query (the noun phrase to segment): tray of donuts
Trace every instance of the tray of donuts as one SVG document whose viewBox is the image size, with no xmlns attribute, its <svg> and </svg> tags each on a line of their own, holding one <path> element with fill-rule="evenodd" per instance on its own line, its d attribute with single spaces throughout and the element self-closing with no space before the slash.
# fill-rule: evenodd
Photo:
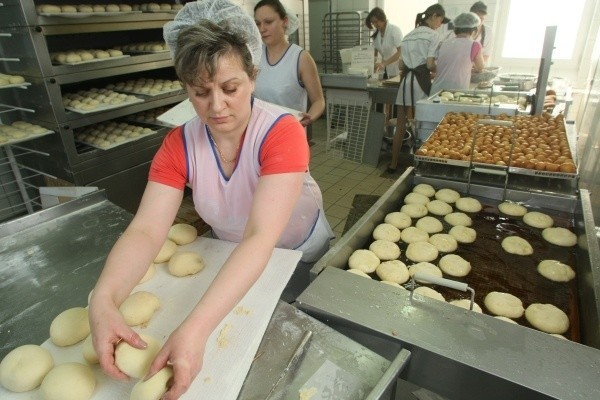
<svg viewBox="0 0 600 400">
<path fill-rule="evenodd" d="M 487 314 L 511 323 L 515 323 L 575 341 L 580 341 L 577 285 L 575 278 L 577 272 L 575 247 L 577 243 L 572 216 L 568 213 L 515 202 L 502 201 L 460 192 L 449 188 L 420 183 L 401 199 L 396 211 L 388 212 L 380 224 L 374 224 L 371 237 L 362 248 L 354 250 L 348 259 L 347 270 L 352 273 L 390 285 L 411 290 L 410 278 L 419 273 L 464 283 L 475 290 L 474 312 Z M 428 281 L 418 281 L 414 293 L 468 309 L 470 305 L 469 295 Z"/>
</svg>

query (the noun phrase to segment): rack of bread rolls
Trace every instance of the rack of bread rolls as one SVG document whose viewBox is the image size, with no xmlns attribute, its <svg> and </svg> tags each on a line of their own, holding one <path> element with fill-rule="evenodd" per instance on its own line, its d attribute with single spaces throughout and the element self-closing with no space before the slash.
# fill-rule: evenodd
<svg viewBox="0 0 600 400">
<path fill-rule="evenodd" d="M 111 109 L 119 108 L 134 104 L 143 102 L 144 100 L 133 95 L 129 95 L 104 88 L 92 88 L 88 90 L 81 90 L 75 93 L 66 93 L 62 99 L 65 109 L 82 114 L 104 111 Z"/>
<path fill-rule="evenodd" d="M 0 89 L 6 88 L 17 87 L 23 87 L 31 85 L 26 81 L 24 77 L 19 75 L 11 75 L 0 73 Z"/>
<path fill-rule="evenodd" d="M 108 122 L 91 125 L 76 131 L 75 136 L 76 141 L 96 148 L 105 150 L 137 140 L 148 135 L 155 134 L 157 131 L 149 127 L 143 126 L 140 124 L 134 124 L 126 122 L 108 121 Z"/>
<path fill-rule="evenodd" d="M 18 143 L 42 136 L 54 133 L 54 132 L 42 126 L 19 120 L 11 123 L 10 125 L 0 124 L 0 146 L 9 145 Z"/>
<path fill-rule="evenodd" d="M 58 65 L 64 64 L 71 65 L 77 65 L 87 63 L 98 62 L 128 57 L 130 55 L 126 55 L 120 50 L 110 48 L 112 49 L 79 49 L 68 51 L 53 52 L 50 55 L 53 64 Z"/>
<path fill-rule="evenodd" d="M 118 4 L 88 4 L 70 5 L 40 4 L 36 6 L 36 10 L 39 15 L 46 16 L 72 17 L 74 18 L 92 16 L 104 16 L 125 14 L 134 13 L 140 13 L 141 11 L 133 9 L 132 5 L 124 3 Z"/>
</svg>

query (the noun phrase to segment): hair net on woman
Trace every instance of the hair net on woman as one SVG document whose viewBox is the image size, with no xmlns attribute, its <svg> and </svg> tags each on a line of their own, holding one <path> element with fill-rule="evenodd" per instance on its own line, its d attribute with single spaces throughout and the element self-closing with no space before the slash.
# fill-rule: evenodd
<svg viewBox="0 0 600 400">
<path fill-rule="evenodd" d="M 476 28 L 480 25 L 481 21 L 478 15 L 472 12 L 468 12 L 466 13 L 462 13 L 455 18 L 454 17 L 453 23 L 455 28 Z"/>
<path fill-rule="evenodd" d="M 262 51 L 262 42 L 260 34 L 253 18 L 243 9 L 229 0 L 202 0 L 188 3 L 177 13 L 173 21 L 167 22 L 163 28 L 163 37 L 170 50 L 173 59 L 177 49 L 177 37 L 182 29 L 195 24 L 199 21 L 205 19 L 222 26 L 224 21 L 232 32 L 243 35 L 247 41 L 254 65 L 259 65 Z"/>
<path fill-rule="evenodd" d="M 289 35 L 293 34 L 297 29 L 298 31 L 299 25 L 300 25 L 299 20 L 296 14 L 292 12 L 284 5 L 284 9 L 285 9 L 288 20 L 287 26 L 285 30 L 285 35 Z"/>
</svg>

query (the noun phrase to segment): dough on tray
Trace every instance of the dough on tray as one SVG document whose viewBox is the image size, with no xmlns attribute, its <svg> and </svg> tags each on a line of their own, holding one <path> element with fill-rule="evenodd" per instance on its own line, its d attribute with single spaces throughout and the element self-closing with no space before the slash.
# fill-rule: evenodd
<svg viewBox="0 0 600 400">
<path fill-rule="evenodd" d="M 520 318 L 524 312 L 524 308 L 521 300 L 517 297 L 509 293 L 493 291 L 487 294 L 484 299 L 484 305 L 491 314 L 508 318 Z"/>
<path fill-rule="evenodd" d="M 51 370 L 54 365 L 53 357 L 48 350 L 40 346 L 31 344 L 26 344 L 13 349 L 4 357 L 0 363 L 0 385 L 13 392 L 24 392 L 32 390 L 38 387 L 47 373 Z"/>
<path fill-rule="evenodd" d="M 540 212 L 533 211 L 526 213 L 523 217 L 523 222 L 528 225 L 533 227 L 543 229 L 548 228 L 552 226 L 554 222 L 552 218 L 548 215 Z"/>
<path fill-rule="evenodd" d="M 452 235 L 448 234 L 440 233 L 436 233 L 429 238 L 428 242 L 432 244 L 437 248 L 439 252 L 449 253 L 455 251 L 458 247 L 458 243 L 456 239 Z"/>
<path fill-rule="evenodd" d="M 443 231 L 443 225 L 436 217 L 426 216 L 419 219 L 415 224 L 416 228 L 420 229 L 430 234 L 437 233 Z"/>
<path fill-rule="evenodd" d="M 555 260 L 544 260 L 539 263 L 537 267 L 537 271 L 543 276 L 548 279 L 557 282 L 567 282 L 573 279 L 576 275 L 573 269 L 569 266 L 559 261 Z"/>
<path fill-rule="evenodd" d="M 400 247 L 394 242 L 383 240 L 376 240 L 370 244 L 369 248 L 379 259 L 383 261 L 390 260 L 395 260 L 400 256 L 401 252 Z"/>
<path fill-rule="evenodd" d="M 466 214 L 462 212 L 454 212 L 444 216 L 444 220 L 449 224 L 453 226 L 471 226 L 472 224 L 472 219 Z"/>
<path fill-rule="evenodd" d="M 577 245 L 577 235 L 565 228 L 559 227 L 550 227 L 542 230 L 542 237 L 547 241 L 552 244 L 564 247 L 571 247 Z"/>
<path fill-rule="evenodd" d="M 376 226 L 373 232 L 373 238 L 376 240 L 386 240 L 392 242 L 397 242 L 400 240 L 401 234 L 400 230 L 393 225 L 387 223 L 383 223 Z"/>
<path fill-rule="evenodd" d="M 444 301 L 445 303 L 445 299 L 442 294 L 435 290 L 429 287 L 425 286 L 421 286 L 415 289 L 414 288 L 414 293 L 422 296 L 431 298 L 440 301 Z"/>
<path fill-rule="evenodd" d="M 70 346 L 83 340 L 89 335 L 90 331 L 88 316 L 88 309 L 81 307 L 74 307 L 64 311 L 55 317 L 50 326 L 50 338 L 53 343 L 58 346 Z"/>
<path fill-rule="evenodd" d="M 502 240 L 501 245 L 504 250 L 509 253 L 519 255 L 529 255 L 533 254 L 533 249 L 527 240 L 524 239 L 517 236 L 508 236 Z"/>
<path fill-rule="evenodd" d="M 397 284 L 405 283 L 410 277 L 408 269 L 404 263 L 398 260 L 392 260 L 383 262 L 377 267 L 375 272 L 379 278 L 383 281 L 389 281 L 399 283 Z"/>
<path fill-rule="evenodd" d="M 457 225 L 450 229 L 449 234 L 453 236 L 459 243 L 473 243 L 476 239 L 477 235 L 475 230 L 469 227 Z"/>
<path fill-rule="evenodd" d="M 154 260 L 154 263 L 158 264 L 166 262 L 171 258 L 176 251 L 177 249 L 177 244 L 171 240 L 167 239 L 161 248 Z"/>
<path fill-rule="evenodd" d="M 456 191 L 452 189 L 445 188 L 438 190 L 435 194 L 435 198 L 442 201 L 450 204 L 454 203 L 460 198 L 460 194 Z"/>
<path fill-rule="evenodd" d="M 502 213 L 510 216 L 514 216 L 519 217 L 523 216 L 527 213 L 527 209 L 523 206 L 517 203 L 509 202 L 503 202 L 498 205 L 498 210 Z"/>
<path fill-rule="evenodd" d="M 427 209 L 430 213 L 441 216 L 444 216 L 453 212 L 453 209 L 451 205 L 443 201 L 439 200 L 433 200 L 426 204 Z"/>
<path fill-rule="evenodd" d="M 412 218 L 419 218 L 423 217 L 428 214 L 428 209 L 425 205 L 419 204 L 406 204 L 402 206 L 400 211 L 408 215 Z"/>
<path fill-rule="evenodd" d="M 429 234 L 425 231 L 416 227 L 408 227 L 401 232 L 401 240 L 405 243 L 409 243 L 424 242 L 429 239 Z"/>
<path fill-rule="evenodd" d="M 172 226 L 169 230 L 167 237 L 178 245 L 184 245 L 193 242 L 197 238 L 198 234 L 197 230 L 193 225 L 183 223 L 179 223 Z"/>
<path fill-rule="evenodd" d="M 455 206 L 458 210 L 471 213 L 475 213 L 481 211 L 482 207 L 481 203 L 477 199 L 469 197 L 462 197 L 456 200 Z"/>
<path fill-rule="evenodd" d="M 418 242 L 410 243 L 407 248 L 405 253 L 406 257 L 412 261 L 419 262 L 429 262 L 435 260 L 438 256 L 438 250 L 435 246 L 428 242 L 420 241 L 422 242 Z"/>
<path fill-rule="evenodd" d="M 427 204 L 430 200 L 427 196 L 424 195 L 419 193 L 411 192 L 404 197 L 404 203 L 407 204 L 423 204 L 423 205 Z"/>
<path fill-rule="evenodd" d="M 432 185 L 421 183 L 421 184 L 417 184 L 413 189 L 413 193 L 418 193 L 424 195 L 428 197 L 432 197 L 434 196 L 436 192 Z"/>
<path fill-rule="evenodd" d="M 93 341 L 91 333 L 84 341 L 81 350 L 82 350 L 82 354 L 85 360 L 90 364 L 95 364 L 99 363 L 99 359 L 94 347 L 93 346 Z"/>
<path fill-rule="evenodd" d="M 145 324 L 150 320 L 155 312 L 159 309 L 161 304 L 159 299 L 152 293 L 145 291 L 139 291 L 129 295 L 120 306 L 119 310 L 123 316 L 126 324 L 130 326 L 135 326 Z"/>
<path fill-rule="evenodd" d="M 138 400 L 161 399 L 168 389 L 169 380 L 173 377 L 173 372 L 172 367 L 166 366 L 160 370 L 148 380 L 139 380 L 133 387 L 130 396 L 130 400 Z"/>
<path fill-rule="evenodd" d="M 144 283 L 148 281 L 155 275 L 156 271 L 156 264 L 152 263 L 151 263 L 146 272 L 139 282 L 138 284 L 140 284 Z"/>
<path fill-rule="evenodd" d="M 375 271 L 380 262 L 379 258 L 372 251 L 363 249 L 356 249 L 349 258 L 348 263 L 350 269 L 357 269 L 362 271 L 366 273 L 371 273 Z"/>
<path fill-rule="evenodd" d="M 89 366 L 75 362 L 67 362 L 54 367 L 44 378 L 41 385 L 40 390 L 43 395 L 44 400 L 86 400 L 92 397 L 96 383 L 95 375 Z"/>
<path fill-rule="evenodd" d="M 453 254 L 449 254 L 442 257 L 438 263 L 439 267 L 445 274 L 456 277 L 463 277 L 469 274 L 471 270 L 471 266 L 470 262 L 458 255 Z"/>
<path fill-rule="evenodd" d="M 528 322 L 534 327 L 544 332 L 560 334 L 565 333 L 569 328 L 569 318 L 564 312 L 554 305 L 550 304 L 532 303 L 534 304 L 529 305 L 525 311 L 525 316 Z"/>
<path fill-rule="evenodd" d="M 205 266 L 203 258 L 199 254 L 189 251 L 184 252 L 177 252 L 168 260 L 168 269 L 171 274 L 178 277 L 181 277 L 189 275 L 193 275 L 203 270 Z"/>
<path fill-rule="evenodd" d="M 414 276 L 417 272 L 421 272 L 432 276 L 441 278 L 443 275 L 441 270 L 435 265 L 431 263 L 427 262 L 421 262 L 412 265 L 408 267 L 410 277 Z M 431 283 L 418 280 L 416 282 L 427 283 Z"/>
<path fill-rule="evenodd" d="M 122 372 L 131 377 L 141 379 L 147 374 L 151 364 L 161 347 L 160 343 L 154 338 L 145 334 L 140 334 L 140 336 L 147 345 L 147 347 L 143 349 L 136 348 L 124 341 L 119 342 L 116 346 L 114 356 L 115 360 L 115 364 Z"/>
<path fill-rule="evenodd" d="M 407 214 L 402 212 L 392 212 L 387 214 L 384 220 L 384 222 L 392 225 L 399 229 L 404 229 L 412 225 L 412 221 L 411 217 Z"/>
<path fill-rule="evenodd" d="M 456 300 L 453 300 L 448 303 L 465 309 L 470 310 L 470 306 L 471 302 L 470 299 L 460 299 Z M 481 308 L 478 304 L 474 302 L 472 311 L 479 313 L 483 313 Z"/>
<path fill-rule="evenodd" d="M 502 316 L 494 316 L 494 318 L 507 322 L 518 325 L 519 324 L 515 321 L 509 318 Z"/>
</svg>

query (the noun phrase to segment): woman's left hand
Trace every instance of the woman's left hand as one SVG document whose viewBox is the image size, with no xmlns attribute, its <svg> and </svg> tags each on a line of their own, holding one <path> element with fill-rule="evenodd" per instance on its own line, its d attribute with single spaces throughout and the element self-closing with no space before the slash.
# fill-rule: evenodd
<svg viewBox="0 0 600 400">
<path fill-rule="evenodd" d="M 301 117 L 300 122 L 305 127 L 311 124 L 312 124 L 313 121 L 311 117 L 308 113 L 301 113 Z"/>
</svg>

